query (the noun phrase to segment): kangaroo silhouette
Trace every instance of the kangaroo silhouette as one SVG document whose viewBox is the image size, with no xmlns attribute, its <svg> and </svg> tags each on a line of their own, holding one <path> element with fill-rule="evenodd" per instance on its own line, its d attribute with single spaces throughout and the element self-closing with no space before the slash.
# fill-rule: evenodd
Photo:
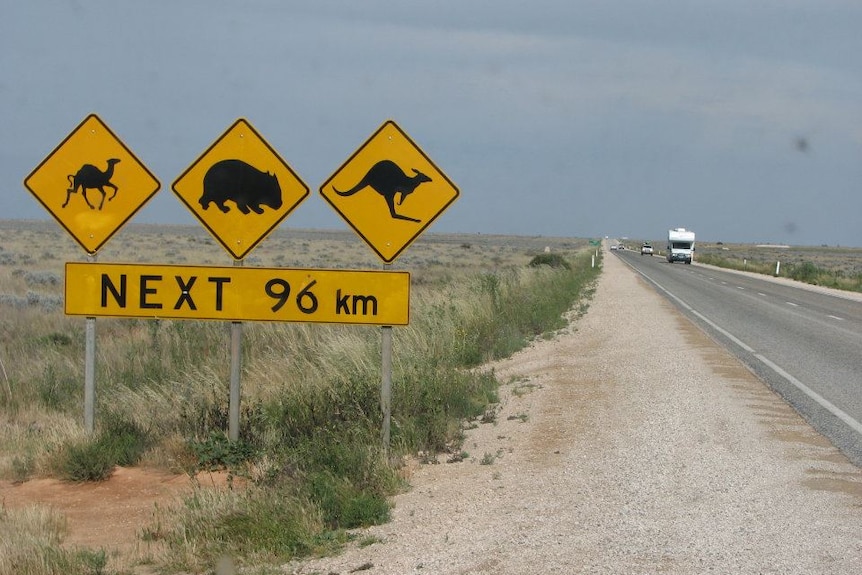
<svg viewBox="0 0 862 575">
<path fill-rule="evenodd" d="M 413 168 L 415 175 L 409 176 L 396 164 L 390 160 L 381 160 L 371 167 L 363 178 L 355 186 L 343 192 L 333 188 L 336 193 L 341 196 L 350 196 L 367 187 L 371 188 L 383 197 L 386 201 L 392 218 L 420 223 L 420 220 L 397 213 L 395 207 L 395 198 L 399 193 L 398 205 L 402 204 L 405 198 L 415 190 L 420 184 L 432 181 L 430 177 Z"/>
<path fill-rule="evenodd" d="M 90 164 L 85 164 L 79 169 L 75 175 L 68 175 L 67 178 L 71 187 L 66 190 L 67 196 L 62 208 L 66 208 L 70 200 L 71 194 L 76 193 L 80 187 L 84 200 L 91 209 L 97 208 L 89 201 L 87 194 L 87 189 L 98 189 L 101 193 L 101 200 L 97 209 L 102 209 L 105 201 L 106 193 L 104 188 L 109 187 L 113 189 L 113 193 L 108 200 L 110 201 L 116 196 L 118 189 L 110 180 L 113 175 L 115 164 L 121 161 L 118 159 L 107 159 L 107 170 L 103 172 L 96 167 Z"/>
</svg>

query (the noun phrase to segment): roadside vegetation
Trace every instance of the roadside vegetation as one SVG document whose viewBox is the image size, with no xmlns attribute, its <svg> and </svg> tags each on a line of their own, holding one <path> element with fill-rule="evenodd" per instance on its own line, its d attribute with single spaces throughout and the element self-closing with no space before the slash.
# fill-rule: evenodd
<svg viewBox="0 0 862 575">
<path fill-rule="evenodd" d="M 490 360 L 509 356 L 533 339 L 563 328 L 567 310 L 583 313 L 601 264 L 593 268 L 587 241 L 470 236 L 433 238 L 410 247 L 412 256 L 397 264 L 412 274 L 410 326 L 394 328 L 391 445 L 387 452 L 381 442 L 379 327 L 257 322 L 244 324 L 241 426 L 239 441 L 228 441 L 229 326 L 220 322 L 99 319 L 97 323 L 97 423 L 93 435 L 82 430 L 84 320 L 63 315 L 62 264 L 82 258 L 51 231 L 19 229 L 8 223 L 0 231 L 0 324 L 0 414 L 0 480 L 20 482 L 44 476 L 75 482 L 106 480 L 117 466 L 148 466 L 191 475 L 214 469 L 228 473 L 230 490 L 196 489 L 180 506 L 156 509 L 153 521 L 138 532 L 146 552 L 135 561 L 161 572 L 207 573 L 226 554 L 254 573 L 268 573 L 293 558 L 332 552 L 352 537 L 352 529 L 388 521 L 391 496 L 408 487 L 402 465 L 420 454 L 457 454 L 463 460 L 462 433 L 466 422 L 482 417 L 498 397 L 494 372 L 478 368 Z M 0 507 L 0 572 L 24 575 L 119 575 L 135 572 L 136 565 L 120 562 L 102 550 L 64 547 L 64 518 L 43 510 Z M 268 238 L 254 265 L 298 267 L 375 267 L 357 254 L 352 235 L 297 233 Z M 122 246 L 103 260 L 198 264 L 201 252 L 219 254 L 206 236 L 156 228 L 112 240 Z M 66 245 L 67 254 L 50 246 Z"/>
<path fill-rule="evenodd" d="M 784 247 L 703 243 L 697 245 L 696 260 L 701 263 L 732 269 L 775 276 L 778 268 L 778 276 L 788 278 L 805 283 L 849 291 L 862 292 L 862 248 L 820 247 Z"/>
</svg>

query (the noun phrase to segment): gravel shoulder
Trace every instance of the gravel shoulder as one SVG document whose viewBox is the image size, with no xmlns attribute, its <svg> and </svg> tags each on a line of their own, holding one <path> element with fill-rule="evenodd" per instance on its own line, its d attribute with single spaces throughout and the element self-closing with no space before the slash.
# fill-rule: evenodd
<svg viewBox="0 0 862 575">
<path fill-rule="evenodd" d="M 551 340 L 540 341 L 513 357 L 492 366 L 503 384 L 496 419 L 468 431 L 464 449 L 471 456 L 462 462 L 419 465 L 410 476 L 411 491 L 395 497 L 392 522 L 357 532 L 357 543 L 337 556 L 285 565 L 284 572 L 296 574 L 523 574 L 527 573 L 666 574 L 732 573 L 857 574 L 862 562 L 862 472 L 730 355 L 701 333 L 615 257 L 608 257 L 588 313 Z"/>
</svg>

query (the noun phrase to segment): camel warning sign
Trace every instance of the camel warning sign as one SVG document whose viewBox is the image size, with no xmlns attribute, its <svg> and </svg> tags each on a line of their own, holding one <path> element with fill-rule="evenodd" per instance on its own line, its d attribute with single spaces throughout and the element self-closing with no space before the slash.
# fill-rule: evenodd
<svg viewBox="0 0 862 575">
<path fill-rule="evenodd" d="M 32 172 L 24 181 L 24 185 L 58 222 L 90 255 L 98 251 L 160 188 L 160 183 L 98 116 L 91 114 L 57 146 Z"/>
<path fill-rule="evenodd" d="M 278 154 L 246 120 L 240 118 L 173 183 L 172 188 L 176 195 L 235 259 L 241 260 L 309 195 L 309 188 Z"/>
<path fill-rule="evenodd" d="M 320 194 L 359 235 L 385 263 L 390 263 L 431 225 L 433 221 L 457 199 L 460 191 L 394 121 L 388 120 L 320 187 Z"/>
</svg>

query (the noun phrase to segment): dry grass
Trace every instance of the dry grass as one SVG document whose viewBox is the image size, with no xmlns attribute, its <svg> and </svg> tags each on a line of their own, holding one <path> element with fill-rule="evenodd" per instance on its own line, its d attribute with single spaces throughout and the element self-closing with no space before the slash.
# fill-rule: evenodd
<svg viewBox="0 0 862 575">
<path fill-rule="evenodd" d="M 704 263 L 769 275 L 774 275 L 777 268 L 780 275 L 808 283 L 852 291 L 862 291 L 862 248 L 831 247 L 827 246 L 815 247 L 704 243 L 697 246 L 697 259 Z"/>
<path fill-rule="evenodd" d="M 812 262 L 819 267 L 848 275 L 862 274 L 862 248 L 820 246 L 822 247 L 796 246 L 781 247 L 747 244 L 732 244 L 698 243 L 697 248 L 699 254 L 707 254 L 720 256 L 725 258 L 754 263 L 764 263 L 774 265 L 779 260 L 782 265 L 789 264 L 800 264 L 806 261 Z"/>
<path fill-rule="evenodd" d="M 73 549 L 63 548 L 60 544 L 67 530 L 66 519 L 57 511 L 46 507 L 35 506 L 11 511 L 0 506 L 0 573 L 20 575 L 43 575 L 47 573 L 102 573 L 108 560 L 105 552 L 83 549 Z M 46 549 L 54 550 L 45 554 Z"/>
<path fill-rule="evenodd" d="M 167 470 L 192 472 L 215 460 L 261 482 L 261 490 L 249 490 L 242 501 L 205 502 L 201 517 L 187 515 L 195 506 L 164 519 L 172 529 L 151 534 L 176 552 L 168 561 L 192 567 L 200 542 L 212 539 L 206 531 L 189 540 L 183 528 L 223 529 L 219 504 L 241 505 L 266 527 L 260 548 L 278 549 L 292 520 L 296 551 L 280 549 L 277 553 L 308 552 L 330 542 L 317 540 L 322 515 L 328 529 L 336 528 L 341 505 L 352 513 L 350 521 L 377 522 L 387 513 L 381 496 L 397 487 L 397 474 L 379 455 L 379 327 L 248 322 L 243 326 L 242 437 L 252 438 L 263 457 L 237 460 L 218 438 L 226 431 L 229 324 L 222 322 L 99 318 L 97 330 L 97 435 L 88 438 L 82 427 L 84 319 L 63 315 L 64 262 L 88 260 L 78 245 L 52 222 L 0 221 L 0 410 L 0 479 L 19 481 L 41 477 L 67 477 L 69 456 L 88 470 L 101 468 L 102 454 L 115 448 L 101 439 L 118 436 L 110 426 L 114 420 L 157 440 L 137 461 Z M 411 271 L 411 325 L 395 329 L 393 452 L 408 453 L 418 448 L 445 449 L 460 435 L 458 419 L 493 397 L 493 376 L 473 376 L 459 367 L 475 365 L 496 354 L 510 353 L 527 338 L 552 328 L 570 301 L 560 302 L 558 295 L 578 296 L 574 273 L 560 280 L 553 270 L 530 267 L 531 259 L 546 251 L 582 261 L 587 240 L 559 238 L 427 234 L 408 248 L 390 269 Z M 352 231 L 285 230 L 268 237 L 244 262 L 245 266 L 344 269 L 380 269 L 384 266 Z M 128 226 L 99 253 L 97 261 L 194 265 L 230 265 L 234 262 L 203 228 L 175 226 Z M 64 573 L 100 572 L 106 558 L 98 553 L 54 554 L 63 533 L 47 519 L 32 519 Z M 308 515 L 296 514 L 296 504 L 284 499 L 285 493 L 301 502 L 315 496 Z M 489 326 L 489 319 L 512 322 L 499 339 Z M 28 524 L 29 517 L 0 510 L 11 524 Z M 307 483 L 301 487 L 292 463 L 302 460 Z M 230 528 L 244 534 L 243 513 Z M 274 477 L 280 478 L 275 493 L 263 486 Z M 0 550 L 0 562 L 16 555 L 12 549 Z M 34 562 L 42 551 L 32 548 Z M 332 471 L 319 471 L 324 462 Z"/>
<path fill-rule="evenodd" d="M 57 546 L 65 533 L 67 526 L 64 517 L 55 510 L 39 506 L 12 511 L 0 508 L 0 554 L 0 558 L 6 558 L 6 563 L 0 563 L 0 573 L 13 573 L 15 567 L 28 562 L 26 558 L 20 557 L 20 550 L 28 548 L 36 540 L 40 544 L 46 546 Z"/>
<path fill-rule="evenodd" d="M 0 221 L 0 395 L 7 419 L 0 429 L 0 444 L 16 448 L 0 450 L 0 477 L 13 479 L 51 473 L 44 454 L 80 434 L 81 411 L 48 411 L 31 407 L 80 405 L 83 382 L 83 319 L 62 314 L 64 262 L 87 261 L 87 256 L 67 232 L 51 221 Z M 184 322 L 183 327 L 162 321 L 99 318 L 97 330 L 99 404 L 123 403 L 125 412 L 141 425 L 158 414 L 160 419 L 172 413 L 181 418 L 184 401 L 203 401 L 215 406 L 222 405 L 229 367 L 226 361 L 207 361 L 208 356 L 225 353 L 226 326 L 219 322 Z M 548 248 L 555 253 L 573 254 L 587 245 L 586 239 L 527 237 L 458 234 L 438 235 L 428 233 L 408 247 L 390 269 L 411 271 L 413 298 L 452 305 L 460 300 L 455 290 L 472 289 L 456 280 L 484 271 L 496 273 L 512 268 L 523 268 L 534 256 Z M 368 345 L 370 327 L 296 324 L 288 325 L 263 323 L 245 325 L 244 340 L 251 355 L 243 379 L 243 393 L 261 402 L 282 391 L 287 380 L 300 391 L 320 383 L 297 371 L 284 358 L 313 356 L 322 373 L 333 372 L 328 368 L 366 360 L 360 351 Z M 322 231 L 282 229 L 269 236 L 244 260 L 246 266 L 342 269 L 381 269 L 384 265 L 353 231 Z M 203 227 L 135 225 L 125 226 L 97 255 L 98 262 L 156 263 L 190 265 L 232 265 L 232 259 Z M 177 380 L 171 389 L 148 385 L 147 379 L 155 372 Z M 417 330 L 403 330 L 404 339 L 422 336 Z M 320 332 L 326 331 L 327 349 L 319 349 Z M 102 382 L 124 381 L 120 391 Z M 291 337 L 273 337 L 289 328 Z M 284 369 L 271 370 L 273 363 L 287 364 Z M 23 382 L 42 382 L 37 389 Z M 164 453 L 154 459 L 164 461 Z"/>
</svg>

